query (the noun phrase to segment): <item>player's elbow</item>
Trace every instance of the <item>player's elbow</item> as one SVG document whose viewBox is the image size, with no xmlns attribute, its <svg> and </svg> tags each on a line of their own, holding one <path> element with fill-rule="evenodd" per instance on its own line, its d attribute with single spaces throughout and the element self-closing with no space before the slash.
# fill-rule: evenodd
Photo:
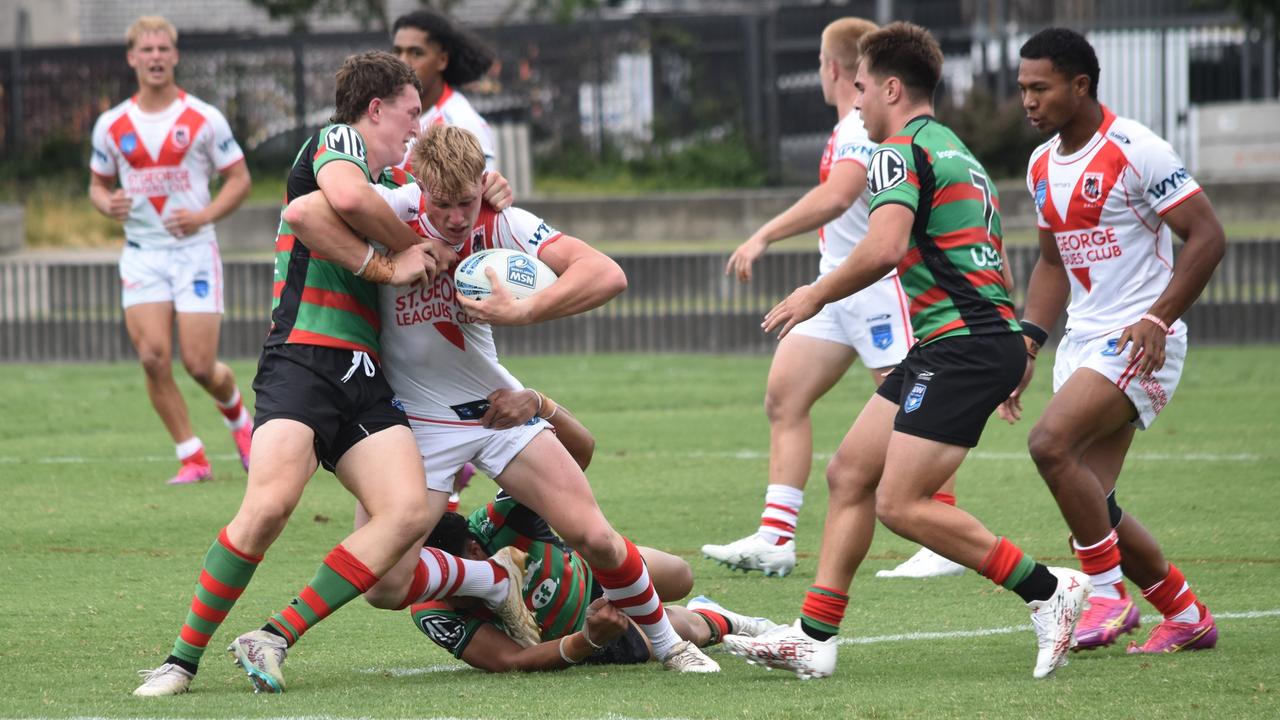
<svg viewBox="0 0 1280 720">
<path fill-rule="evenodd" d="M 610 259 L 608 262 L 608 267 L 603 269 L 601 273 L 597 276 L 597 280 L 603 288 L 608 291 L 608 297 L 614 297 L 626 291 L 628 287 L 628 281 L 625 273 L 617 263 Z"/>
<path fill-rule="evenodd" d="M 595 444 L 594 436 L 588 433 L 582 438 L 578 442 L 571 453 L 573 458 L 580 468 L 584 471 L 588 468 L 594 456 Z"/>
<path fill-rule="evenodd" d="M 306 195 L 295 199 L 286 206 L 282 215 L 283 219 L 296 234 L 305 234 L 310 228 L 307 219 L 309 215 L 308 209 L 315 199 L 310 195 Z"/>
</svg>

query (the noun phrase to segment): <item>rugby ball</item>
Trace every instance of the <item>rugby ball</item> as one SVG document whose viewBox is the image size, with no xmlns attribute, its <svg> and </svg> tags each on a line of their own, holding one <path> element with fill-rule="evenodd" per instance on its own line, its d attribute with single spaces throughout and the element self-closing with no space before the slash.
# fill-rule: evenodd
<svg viewBox="0 0 1280 720">
<path fill-rule="evenodd" d="M 457 291 L 467 297 L 482 299 L 491 293 L 491 282 L 484 270 L 492 267 L 499 281 L 517 298 L 527 298 L 551 285 L 558 278 L 553 270 L 534 256 L 515 250 L 498 248 L 480 251 L 465 258 L 454 270 L 454 283 Z"/>
</svg>

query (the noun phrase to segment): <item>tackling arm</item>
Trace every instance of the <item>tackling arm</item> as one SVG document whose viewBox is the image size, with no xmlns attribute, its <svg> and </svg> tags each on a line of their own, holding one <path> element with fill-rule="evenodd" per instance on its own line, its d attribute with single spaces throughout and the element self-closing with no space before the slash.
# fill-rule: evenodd
<svg viewBox="0 0 1280 720">
<path fill-rule="evenodd" d="M 398 218 L 388 205 L 372 188 L 360 167 L 351 162 L 330 162 L 322 167 L 317 174 L 316 181 L 327 202 L 340 218 L 361 236 L 374 239 L 395 253 L 423 242 L 421 238 L 402 221 Z"/>
</svg>

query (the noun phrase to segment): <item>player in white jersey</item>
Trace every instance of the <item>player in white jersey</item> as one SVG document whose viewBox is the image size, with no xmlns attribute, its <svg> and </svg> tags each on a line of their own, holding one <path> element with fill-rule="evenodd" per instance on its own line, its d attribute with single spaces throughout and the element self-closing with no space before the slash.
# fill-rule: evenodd
<svg viewBox="0 0 1280 720">
<path fill-rule="evenodd" d="M 447 249 L 462 259 L 482 249 L 507 248 L 535 255 L 559 275 L 555 284 L 522 301 L 494 281 L 494 293 L 480 301 L 459 295 L 447 273 L 427 285 L 417 285 L 380 295 L 382 358 L 387 377 L 408 417 L 423 454 L 433 522 L 443 513 L 455 471 L 468 461 L 474 462 L 522 504 L 537 512 L 587 561 L 606 596 L 638 624 L 667 668 L 683 672 L 716 672 L 720 667 L 675 633 L 635 545 L 612 528 L 596 504 L 584 472 L 563 445 L 550 434 L 544 417 L 555 415 L 558 406 L 539 393 L 528 393 L 528 415 L 499 417 L 488 410 L 496 396 L 525 389 L 498 361 L 490 325 L 529 325 L 584 312 L 601 305 L 625 289 L 627 277 L 613 260 L 576 238 L 561 233 L 528 212 L 513 208 L 497 211 L 482 203 L 480 191 L 485 176 L 483 151 L 474 135 L 458 127 L 435 125 L 420 133 L 411 162 L 420 174 L 417 180 L 383 196 L 404 220 L 418 225 L 428 242 Z M 331 254 L 336 245 L 344 257 L 364 242 L 339 223 L 314 221 L 324 215 L 323 198 L 313 194 L 291 204 L 286 218 L 299 237 Z M 364 595 L 377 607 L 402 608 L 420 600 L 424 565 L 432 556 L 412 551 Z"/>
<path fill-rule="evenodd" d="M 457 27 L 442 15 L 426 10 L 419 10 L 400 16 L 393 24 L 393 53 L 412 67 L 422 85 L 421 100 L 423 111 L 419 121 L 421 131 L 435 124 L 454 125 L 468 130 L 478 138 L 485 156 L 486 170 L 494 171 L 496 156 L 494 139 L 490 126 L 457 88 L 479 80 L 491 67 L 495 58 L 494 53 L 474 37 Z M 411 143 L 402 166 L 410 170 Z"/>
<path fill-rule="evenodd" d="M 216 359 L 223 302 L 222 266 L 212 223 L 232 212 L 249 192 L 251 180 L 242 152 L 221 112 L 179 89 L 173 74 L 178 61 L 176 29 L 162 17 L 148 16 L 138 19 L 127 31 L 127 60 L 137 75 L 138 93 L 100 116 L 93 129 L 89 197 L 96 210 L 123 223 L 126 242 L 119 264 L 126 326 L 144 369 L 149 399 L 175 443 L 181 469 L 169 484 L 193 483 L 212 477 L 211 466 L 189 418 L 187 406 L 172 376 L 172 335 L 176 318 L 180 355 L 187 372 L 211 395 L 229 427 L 243 465 L 247 470 L 252 424 L 231 369 Z M 224 182 L 216 197 L 210 198 L 209 183 L 214 174 L 221 174 Z"/>
<path fill-rule="evenodd" d="M 1011 423 L 1020 416 L 1020 393 L 1032 376 L 1035 355 L 1066 304 L 1067 332 L 1057 351 L 1053 381 L 1055 394 L 1029 435 L 1029 450 L 1072 532 L 1072 547 L 1096 590 L 1074 636 L 1079 648 L 1105 647 L 1139 625 L 1139 611 L 1121 583 L 1123 573 L 1165 617 L 1142 646 L 1131 642 L 1129 652 L 1167 652 L 1214 647 L 1218 633 L 1212 617 L 1176 567 L 1166 561 L 1156 541 L 1130 513 L 1122 512 L 1115 499 L 1115 483 L 1136 430 L 1148 428 L 1175 392 L 1185 359 L 1187 330 L 1180 318 L 1201 293 L 1225 251 L 1225 236 L 1209 200 L 1168 143 L 1139 123 L 1115 115 L 1097 100 L 1098 60 L 1086 38 L 1068 29 L 1052 28 L 1036 34 L 1022 47 L 1018 83 L 1031 125 L 1053 137 L 1032 154 L 1026 181 L 1037 208 L 1041 254 L 1029 280 L 1024 326 L 1029 356 L 1026 378 L 1000 412 Z M 1171 233 L 1183 239 L 1186 245 L 1174 265 Z"/>
<path fill-rule="evenodd" d="M 702 545 L 704 555 L 735 568 L 786 576 L 795 565 L 795 531 L 812 460 L 813 445 L 810 412 L 815 402 L 831 389 L 859 356 L 875 384 L 906 355 L 912 336 L 906 301 L 895 271 L 867 289 L 825 307 L 814 317 L 798 325 L 777 345 L 766 387 L 765 405 L 770 425 L 769 484 L 757 533 L 724 545 Z M 824 100 L 837 108 L 839 119 L 820 161 L 820 184 L 757 231 L 731 255 L 725 270 L 745 282 L 750 280 L 752 265 L 772 243 L 818 228 L 820 243 L 819 277 L 840 265 L 867 231 L 866 166 L 875 148 L 853 106 L 856 92 L 852 82 L 859 62 L 858 40 L 876 26 L 865 19 L 846 18 L 833 22 L 823 30 L 819 60 Z M 963 567 L 924 548 L 895 569 L 877 572 L 880 577 L 925 577 L 963 573 Z M 935 498 L 954 504 L 954 481 L 950 479 Z"/>
</svg>

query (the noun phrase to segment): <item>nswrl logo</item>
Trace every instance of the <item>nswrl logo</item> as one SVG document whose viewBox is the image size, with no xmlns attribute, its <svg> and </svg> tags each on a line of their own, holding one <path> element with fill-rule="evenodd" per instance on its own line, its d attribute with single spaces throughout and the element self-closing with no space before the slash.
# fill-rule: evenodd
<svg viewBox="0 0 1280 720">
<path fill-rule="evenodd" d="M 510 283 L 531 289 L 535 288 L 536 268 L 530 258 L 518 255 L 508 257 L 507 266 L 507 278 Z"/>
</svg>

